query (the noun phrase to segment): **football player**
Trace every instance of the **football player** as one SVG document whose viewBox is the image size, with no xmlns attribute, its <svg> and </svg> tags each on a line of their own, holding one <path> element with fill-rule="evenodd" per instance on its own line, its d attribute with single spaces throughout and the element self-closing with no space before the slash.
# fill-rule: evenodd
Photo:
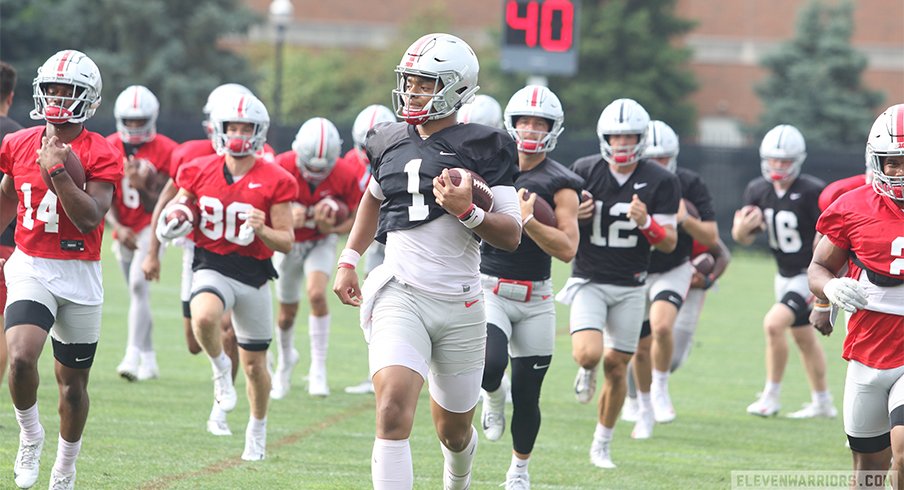
<svg viewBox="0 0 904 490">
<path fill-rule="evenodd" d="M 221 320 L 226 311 L 230 311 L 243 368 L 248 384 L 247 394 L 250 407 L 250 417 L 245 433 L 244 460 L 263 460 L 266 453 L 266 424 L 271 384 L 266 364 L 266 352 L 272 337 L 271 294 L 267 282 L 277 275 L 270 259 L 274 251 L 289 252 L 293 241 L 290 203 L 298 192 L 295 180 L 280 167 L 266 162 L 258 156 L 266 140 L 270 118 L 263 104 L 253 96 L 235 94 L 217 102 L 210 113 L 217 155 L 194 159 L 179 169 L 175 181 L 179 197 L 195 200 L 200 210 L 200 220 L 196 229 L 163 216 L 157 232 L 166 240 L 176 239 L 191 231 L 195 247 L 190 307 L 194 335 L 210 359 L 213 371 L 215 403 L 225 412 L 233 411 L 237 399 L 230 358 L 224 353 L 221 338 Z"/>
<path fill-rule="evenodd" d="M 648 143 L 647 130 L 650 120 L 646 110 L 633 99 L 617 99 L 603 109 L 597 124 L 601 153 L 578 159 L 571 168 L 585 180 L 585 189 L 594 197 L 583 201 L 579 207 L 580 239 L 571 277 L 557 296 L 558 301 L 571 305 L 570 318 L 573 357 L 580 367 L 575 380 L 575 395 L 580 402 L 589 403 L 595 391 L 598 366 L 602 362 L 606 383 L 599 400 L 598 418 L 590 451 L 591 464 L 601 468 L 614 468 L 610 448 L 614 427 L 625 399 L 627 365 L 636 349 L 643 321 L 645 300 L 645 284 L 652 248 L 668 253 L 675 249 L 677 241 L 676 223 L 681 195 L 678 178 L 659 164 L 641 157 Z"/>
<path fill-rule="evenodd" d="M 546 155 L 556 147 L 557 139 L 563 130 L 564 112 L 558 97 L 545 86 L 529 85 L 515 92 L 505 108 L 505 127 L 517 144 L 520 172 L 515 183 L 520 198 L 523 235 L 519 248 L 513 252 L 501 250 L 487 243 L 481 245 L 481 278 L 487 304 L 487 342 L 483 380 L 482 427 L 487 440 L 496 441 L 502 436 L 505 424 L 504 411 L 508 388 L 502 378 L 511 354 L 513 411 L 511 427 L 513 454 L 505 484 L 506 488 L 522 488 L 529 483 L 528 463 L 540 428 L 541 416 L 539 402 L 542 384 L 551 362 L 555 344 L 556 314 L 552 296 L 551 257 L 570 263 L 576 251 L 578 239 L 577 210 L 584 179 Z M 553 206 L 557 222 L 555 227 L 540 223 L 534 216 L 534 205 L 539 197 Z"/>
<path fill-rule="evenodd" d="M 647 312 L 637 350 L 632 361 L 633 369 L 628 376 L 629 392 L 622 418 L 629 421 L 633 409 L 636 423 L 631 436 L 637 439 L 646 439 L 652 435 L 653 422 L 666 423 L 674 421 L 675 413 L 668 390 L 668 381 L 673 351 L 673 327 L 691 283 L 694 270 L 689 260 L 694 239 L 708 247 L 717 247 L 718 233 L 712 199 L 705 184 L 697 173 L 676 165 L 680 148 L 678 137 L 672 128 L 662 121 L 651 121 L 647 134 L 648 145 L 642 156 L 660 164 L 678 177 L 681 187 L 682 199 L 678 215 L 678 241 L 674 252 L 666 253 L 654 250 L 651 257 L 647 281 L 648 289 L 646 302 Z M 686 211 L 689 206 L 693 208 L 693 213 Z"/>
<path fill-rule="evenodd" d="M 104 217 L 111 204 L 115 186 L 122 178 L 120 153 L 99 134 L 86 130 L 82 124 L 93 115 L 101 101 L 102 77 L 96 64 L 81 51 L 65 50 L 54 54 L 39 69 L 33 83 L 34 109 L 31 118 L 46 121 L 45 125 L 22 130 L 5 138 L 0 149 L 0 169 L 5 175 L 0 186 L 0 228 L 5 228 L 13 217 L 17 216 L 16 250 L 4 265 L 8 290 L 5 324 L 10 363 L 9 385 L 19 427 L 19 448 L 14 467 L 15 484 L 28 489 L 36 483 L 45 434 L 39 419 L 37 402 L 38 360 L 49 333 L 53 346 L 55 375 L 59 389 L 60 430 L 56 460 L 50 477 L 51 488 L 74 488 L 77 461 L 89 407 L 87 387 L 100 333 L 103 297 L 102 277 L 100 260 Z M 74 156 L 80 160 L 85 176 L 85 187 L 78 187 L 64 164 Z M 45 178 L 51 181 L 56 192 L 51 192 Z"/>
<path fill-rule="evenodd" d="M 341 253 L 333 289 L 344 304 L 362 306 L 362 324 L 369 347 L 369 363 L 376 394 L 376 435 L 371 462 L 374 489 L 413 487 L 413 469 L 409 440 L 419 393 L 428 375 L 432 415 L 444 458 L 444 488 L 468 489 L 478 435 L 471 422 L 480 393 L 486 338 L 486 316 L 479 274 L 479 238 L 502 250 L 515 251 L 521 239 L 521 219 L 513 178 L 517 168 L 515 143 L 506 132 L 480 125 L 457 125 L 454 113 L 478 91 L 478 59 L 465 41 L 447 34 L 427 34 L 408 47 L 396 68 L 397 86 L 393 93 L 394 108 L 404 122 L 379 124 L 369 134 L 365 147 L 374 172 L 361 203 L 345 250 Z M 387 244 L 385 262 L 369 274 L 362 293 L 354 267 L 374 237 Z M 486 180 L 495 198 L 491 213 L 472 204 L 472 174 L 461 171 L 458 185 L 452 183 L 450 169 L 464 167 Z"/>
<path fill-rule="evenodd" d="M 306 284 L 305 292 L 310 306 L 308 321 L 311 363 L 308 378 L 308 391 L 311 396 L 329 396 L 326 362 L 329 342 L 330 316 L 325 295 L 335 262 L 338 235 L 349 231 L 353 222 L 353 212 L 362 196 L 358 186 L 360 166 L 339 158 L 342 142 L 335 126 L 325 118 L 315 117 L 302 124 L 292 145 L 293 150 L 277 156 L 277 163 L 295 177 L 299 191 L 292 204 L 294 243 L 290 253 L 275 253 L 274 265 L 279 275 L 276 281 L 276 293 L 279 304 L 277 346 L 279 355 L 271 396 L 275 399 L 282 399 L 289 391 L 291 373 L 300 356 L 294 346 L 294 325 L 301 293 L 301 282 L 304 277 Z M 340 223 L 329 211 L 330 207 L 316 204 L 326 198 L 340 200 L 351 210 L 349 217 Z"/>
<path fill-rule="evenodd" d="M 762 175 L 749 183 L 743 197 L 745 206 L 735 212 L 732 229 L 732 238 L 740 245 L 750 245 L 758 232 L 767 231 L 769 245 L 778 266 L 778 271 L 775 277 L 775 303 L 764 316 L 763 325 L 766 341 L 766 384 L 758 399 L 747 407 L 747 413 L 759 416 L 772 416 L 780 411 L 780 390 L 788 356 L 786 331 L 790 330 L 801 354 L 812 393 L 811 402 L 788 416 L 794 418 L 834 417 L 837 413 L 827 386 L 825 356 L 809 320 L 811 297 L 807 284 L 806 270 L 813 254 L 816 221 L 819 217 L 818 197 L 826 185 L 814 177 L 799 172 L 806 157 L 806 145 L 803 135 L 792 125 L 778 125 L 765 134 L 760 146 L 761 168 Z"/>
<path fill-rule="evenodd" d="M 483 94 L 475 96 L 471 102 L 464 104 L 457 114 L 457 122 L 464 124 L 470 123 L 477 124 L 481 124 L 497 128 L 504 128 L 502 109 L 498 101 L 491 96 Z"/>
<path fill-rule="evenodd" d="M 108 141 L 121 152 L 125 175 L 116 190 L 113 205 L 107 215 L 107 222 L 113 229 L 114 244 L 113 249 L 123 271 L 129 289 L 128 338 L 125 356 L 117 368 L 118 375 L 130 381 L 153 379 L 159 375 L 152 339 L 152 323 L 148 283 L 141 268 L 150 243 L 150 230 L 148 226 L 161 189 L 169 178 L 170 158 L 176 143 L 166 136 L 157 133 L 156 122 L 159 112 L 159 103 L 155 95 L 145 86 L 134 85 L 125 89 L 116 99 L 114 109 L 117 131 L 107 137 Z"/>
<path fill-rule="evenodd" d="M 853 456 L 853 470 L 885 474 L 891 466 L 899 483 L 904 476 L 904 431 L 904 396 L 901 388 L 904 371 L 904 338 L 899 334 L 904 326 L 902 257 L 904 190 L 904 110 L 904 103 L 890 107 L 878 117 L 870 131 L 866 149 L 872 173 L 872 185 L 859 187 L 841 196 L 822 213 L 815 227 L 825 237 L 818 243 L 808 270 L 809 288 L 817 298 L 851 314 L 844 340 L 842 357 L 848 361 L 843 404 L 844 427 Z M 848 264 L 852 262 L 844 278 L 837 277 Z"/>
</svg>

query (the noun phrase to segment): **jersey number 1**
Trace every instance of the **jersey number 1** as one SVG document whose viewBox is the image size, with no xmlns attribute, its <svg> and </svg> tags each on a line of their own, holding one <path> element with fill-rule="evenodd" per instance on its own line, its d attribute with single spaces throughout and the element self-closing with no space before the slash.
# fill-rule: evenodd
<svg viewBox="0 0 904 490">
<path fill-rule="evenodd" d="M 409 221 L 421 221 L 427 218 L 429 212 L 429 208 L 425 203 L 425 196 L 419 192 L 420 178 L 419 171 L 422 163 L 422 159 L 413 159 L 405 165 L 404 170 L 407 176 L 407 191 L 412 197 L 412 203 L 408 208 Z"/>
</svg>

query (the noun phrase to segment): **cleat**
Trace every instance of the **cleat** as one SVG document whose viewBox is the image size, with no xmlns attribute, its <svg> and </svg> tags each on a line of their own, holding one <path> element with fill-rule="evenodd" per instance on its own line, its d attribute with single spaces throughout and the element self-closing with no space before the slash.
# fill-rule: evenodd
<svg viewBox="0 0 904 490">
<path fill-rule="evenodd" d="M 152 352 L 142 353 L 137 373 L 137 380 L 142 381 L 159 378 L 159 368 L 156 359 L 155 353 L 151 351 Z"/>
<path fill-rule="evenodd" d="M 374 393 L 374 389 L 372 381 L 368 379 L 357 385 L 349 386 L 344 389 L 345 393 L 352 394 L 370 394 Z"/>
<path fill-rule="evenodd" d="M 830 399 L 828 402 L 819 404 L 815 403 L 807 403 L 803 405 L 803 408 L 788 415 L 788 418 L 796 419 L 817 418 L 834 418 L 837 416 L 837 412 Z"/>
<path fill-rule="evenodd" d="M 66 475 L 59 473 L 54 469 L 51 474 L 51 477 L 49 487 L 50 490 L 74 490 L 75 488 L 76 472 Z"/>
<path fill-rule="evenodd" d="M 483 432 L 487 440 L 491 441 L 495 441 L 499 440 L 504 432 L 505 426 L 505 395 L 511 390 L 507 380 L 503 377 L 503 382 L 497 390 L 493 392 L 482 391 L 482 413 L 481 417 Z"/>
<path fill-rule="evenodd" d="M 36 482 L 39 476 L 40 462 L 40 458 L 44 442 L 43 435 L 40 440 L 33 442 L 26 442 L 20 437 L 19 447 L 14 465 L 14 476 L 16 485 L 20 488 L 31 488 Z"/>
<path fill-rule="evenodd" d="M 777 398 L 773 396 L 762 394 L 758 399 L 747 407 L 747 413 L 758 416 L 765 417 L 775 416 L 779 411 L 781 406 Z"/>
<path fill-rule="evenodd" d="M 230 412 L 235 408 L 237 401 L 237 395 L 231 373 L 231 361 L 227 360 L 229 364 L 225 370 L 217 374 L 213 377 L 214 387 L 214 398 L 220 409 L 226 412 Z"/>
<path fill-rule="evenodd" d="M 655 420 L 653 412 L 641 409 L 637 414 L 637 419 L 631 435 L 632 439 L 649 439 L 652 435 Z"/>
<path fill-rule="evenodd" d="M 580 367 L 574 382 L 574 390 L 576 399 L 581 403 L 585 404 L 590 402 L 593 398 L 596 388 L 597 368 L 586 369 L 582 367 Z"/>
<path fill-rule="evenodd" d="M 621 419 L 628 422 L 638 422 L 639 402 L 637 398 L 628 396 L 625 400 L 622 410 L 621 415 Z"/>
<path fill-rule="evenodd" d="M 118 375 L 130 382 L 136 382 L 139 378 L 139 372 L 140 360 L 138 354 L 127 353 L 124 357 L 119 365 L 118 364 L 117 371 Z"/>
<path fill-rule="evenodd" d="M 654 386 L 651 391 L 651 398 L 654 418 L 657 423 L 671 423 L 676 417 L 675 411 L 668 392 L 664 390 L 660 391 Z"/>
<path fill-rule="evenodd" d="M 529 473 L 507 473 L 504 485 L 504 490 L 529 490 L 530 488 Z"/>
<path fill-rule="evenodd" d="M 290 387 L 290 380 L 292 372 L 295 366 L 299 361 L 299 354 L 297 350 L 293 348 L 290 356 L 281 356 L 277 365 L 273 378 L 273 382 L 270 394 L 270 397 L 277 400 L 281 400 L 288 394 Z"/>
<path fill-rule="evenodd" d="M 220 420 L 208 419 L 207 424 L 207 431 L 211 434 L 215 436 L 231 436 L 232 434 L 230 429 L 226 420 Z"/>
<path fill-rule="evenodd" d="M 331 393 L 327 382 L 326 370 L 316 372 L 312 370 L 309 374 L 308 381 L 308 391 L 310 396 L 327 397 Z"/>
<path fill-rule="evenodd" d="M 611 441 L 604 441 L 594 438 L 593 442 L 590 449 L 590 461 L 594 466 L 605 469 L 613 469 L 617 466 L 612 462 L 610 454 L 610 445 Z"/>
</svg>

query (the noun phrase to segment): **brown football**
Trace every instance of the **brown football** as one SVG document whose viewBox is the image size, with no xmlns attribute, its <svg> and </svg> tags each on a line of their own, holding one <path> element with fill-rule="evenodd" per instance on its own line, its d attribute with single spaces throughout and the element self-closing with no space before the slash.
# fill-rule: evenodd
<svg viewBox="0 0 904 490">
<path fill-rule="evenodd" d="M 581 190 L 581 203 L 585 202 L 589 200 L 593 200 L 593 196 L 590 192 L 586 190 Z M 580 225 L 584 225 L 592 223 L 592 216 L 584 219 L 579 219 L 578 221 Z"/>
<path fill-rule="evenodd" d="M 336 199 L 330 196 L 325 197 L 315 204 L 315 208 L 325 207 L 329 208 L 327 213 L 335 217 L 335 224 L 340 224 L 347 220 L 350 214 L 349 208 L 345 202 Z"/>
<path fill-rule="evenodd" d="M 555 212 L 549 203 L 543 198 L 541 196 L 537 195 L 534 205 L 533 214 L 535 219 L 542 224 L 553 227 L 557 227 L 557 218 Z M 523 194 L 523 198 L 525 201 L 529 199 L 531 192 L 528 191 Z"/>
<path fill-rule="evenodd" d="M 163 212 L 166 218 L 166 223 L 176 219 L 180 224 L 186 221 L 191 222 L 193 227 L 197 227 L 200 219 L 200 210 L 195 199 L 185 196 L 178 196 L 166 206 Z"/>
<path fill-rule="evenodd" d="M 77 187 L 84 190 L 86 178 L 85 170 L 79 158 L 74 152 L 70 150 L 64 163 L 65 170 L 67 171 Z M 56 193 L 53 181 L 46 169 L 41 166 L 41 176 L 44 182 L 50 191 Z"/>
<path fill-rule="evenodd" d="M 715 265 L 715 258 L 709 253 L 702 253 L 696 257 L 692 260 L 692 264 L 698 273 L 699 272 L 702 276 L 707 276 L 712 273 Z"/>
<path fill-rule="evenodd" d="M 461 184 L 463 172 L 467 172 L 471 174 L 472 180 L 472 202 L 477 206 L 488 212 L 492 211 L 494 200 L 492 192 L 486 181 L 479 175 L 475 172 L 464 168 L 451 168 L 449 172 L 452 184 L 456 186 Z"/>
</svg>

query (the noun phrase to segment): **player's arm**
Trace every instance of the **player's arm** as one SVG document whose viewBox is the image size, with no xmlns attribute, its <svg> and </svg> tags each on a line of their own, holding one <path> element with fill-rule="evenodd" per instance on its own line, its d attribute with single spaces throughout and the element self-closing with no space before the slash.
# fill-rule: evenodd
<svg viewBox="0 0 904 490">
<path fill-rule="evenodd" d="M 718 248 L 719 238 L 717 221 L 704 221 L 697 217 L 687 214 L 683 221 L 679 220 L 680 226 L 698 242 L 709 248 Z"/>
<path fill-rule="evenodd" d="M 717 235 L 716 246 L 709 249 L 715 259 L 715 263 L 711 275 L 713 282 L 722 276 L 731 260 L 731 254 L 729 249 L 727 246 Z"/>
<path fill-rule="evenodd" d="M 449 213 L 459 218 L 463 224 L 492 246 L 507 251 L 515 251 L 520 243 L 521 232 L 520 207 L 515 189 L 511 186 L 493 186 L 494 204 L 494 212 L 485 212 L 472 204 L 472 178 L 469 172 L 464 172 L 460 184 L 456 186 L 452 184 L 449 169 L 444 169 L 441 175 L 433 179 L 433 192 L 437 203 Z"/>
<path fill-rule="evenodd" d="M 13 177 L 7 174 L 3 176 L 0 182 L 0 224 L 4 230 L 16 216 L 17 212 L 18 200 Z"/>
<path fill-rule="evenodd" d="M 166 205 L 174 199 L 180 190 L 175 184 L 174 180 L 168 179 L 164 185 L 159 194 L 152 213 L 152 218 L 149 225 L 150 229 L 150 237 L 148 258 L 152 258 L 159 262 L 158 256 L 161 244 L 156 234 L 157 223 Z M 147 258 L 145 262 L 147 265 Z"/>
<path fill-rule="evenodd" d="M 106 215 L 106 221 L 109 227 L 113 230 L 116 235 L 116 239 L 129 249 L 134 251 L 137 247 L 135 232 L 130 228 L 122 225 L 119 220 L 118 209 L 116 206 L 111 206 Z"/>
<path fill-rule="evenodd" d="M 653 247 L 664 253 L 671 253 L 675 248 L 677 244 L 677 232 L 674 225 L 670 223 L 660 224 L 655 221 L 648 213 L 646 204 L 640 200 L 637 194 L 634 194 L 628 210 L 628 217 L 636 223 L 639 229 Z M 675 220 L 675 215 L 671 215 L 673 223 Z"/>
<path fill-rule="evenodd" d="M 334 282 L 333 291 L 340 299 L 343 304 L 354 306 L 360 306 L 362 299 L 357 273 L 355 267 L 357 262 L 373 241 L 377 228 L 380 207 L 383 199 L 382 193 L 375 179 L 371 179 L 367 189 L 364 193 L 355 214 L 355 218 L 347 241 L 346 248 L 341 252 Z"/>
<path fill-rule="evenodd" d="M 523 230 L 544 252 L 565 262 L 569 262 L 573 259 L 577 249 L 579 238 L 577 219 L 578 198 L 577 194 L 573 189 L 565 188 L 559 189 L 554 196 L 557 227 L 550 227 L 532 218 L 534 204 L 537 194 L 532 194 L 526 202 L 522 197 L 526 189 L 521 188 L 518 192 L 523 223 Z"/>
<path fill-rule="evenodd" d="M 254 209 L 249 212 L 246 223 L 252 228 L 257 236 L 263 241 L 266 246 L 272 250 L 284 253 L 290 253 L 294 240 L 294 234 L 292 222 L 291 202 L 274 203 L 270 208 L 269 215 L 271 226 L 266 225 L 266 215 L 262 210 Z"/>
<path fill-rule="evenodd" d="M 733 240 L 738 243 L 745 246 L 752 244 L 757 233 L 765 229 L 765 224 L 762 211 L 758 206 L 752 205 L 747 205 L 736 211 L 734 215 L 731 233 Z"/>
<path fill-rule="evenodd" d="M 867 297 L 864 290 L 857 281 L 851 278 L 836 278 L 837 273 L 847 262 L 849 258 L 849 250 L 836 246 L 830 239 L 826 238 L 819 241 L 808 269 L 807 273 L 810 290 L 816 298 L 826 303 L 830 302 L 851 313 L 865 307 L 867 303 Z"/>
</svg>

